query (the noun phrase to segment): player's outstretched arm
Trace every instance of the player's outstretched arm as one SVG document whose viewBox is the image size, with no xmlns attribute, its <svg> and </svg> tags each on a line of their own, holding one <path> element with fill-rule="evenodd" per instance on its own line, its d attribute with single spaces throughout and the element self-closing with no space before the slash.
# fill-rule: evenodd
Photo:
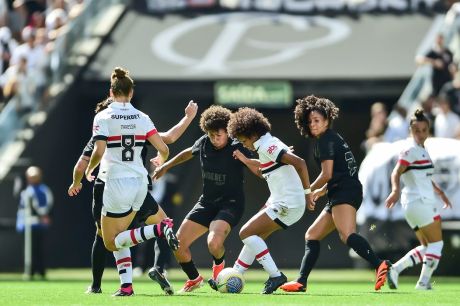
<svg viewBox="0 0 460 306">
<path fill-rule="evenodd" d="M 68 190 L 68 195 L 71 196 L 75 196 L 79 193 L 82 188 L 82 183 L 81 181 L 84 176 L 86 170 L 89 162 L 90 158 L 87 156 L 82 155 L 79 159 L 78 161 L 75 165 L 73 171 L 73 181 Z"/>
<path fill-rule="evenodd" d="M 183 118 L 174 126 L 166 132 L 160 132 L 161 137 L 166 144 L 171 144 L 175 142 L 179 139 L 189 126 L 192 121 L 197 114 L 198 106 L 192 99 L 185 109 L 185 114 Z"/>
<path fill-rule="evenodd" d="M 391 182 L 392 190 L 385 202 L 385 204 L 387 208 L 391 208 L 395 205 L 399 198 L 400 194 L 400 179 L 402 172 L 403 174 L 406 169 L 408 167 L 398 162 L 392 172 L 391 177 Z"/>
<path fill-rule="evenodd" d="M 252 173 L 261 178 L 263 178 L 262 174 L 260 170 L 260 161 L 256 159 L 251 159 L 245 156 L 241 151 L 237 149 L 233 152 L 233 156 L 236 160 L 237 159 L 243 163 Z"/>
<path fill-rule="evenodd" d="M 443 208 L 445 209 L 448 208 L 452 208 L 452 205 L 450 201 L 447 197 L 443 190 L 433 181 L 432 180 L 432 184 L 435 192 L 438 196 L 440 196 L 444 204 Z"/>
<path fill-rule="evenodd" d="M 151 178 L 155 180 L 158 179 L 165 174 L 168 170 L 177 165 L 185 162 L 193 158 L 192 149 L 192 147 L 189 147 L 178 154 L 165 163 L 161 165 L 158 165 L 153 174 Z"/>
<path fill-rule="evenodd" d="M 92 173 L 99 164 L 106 149 L 107 145 L 106 140 L 96 140 L 94 145 L 94 149 L 91 156 L 88 167 L 86 170 L 85 174 L 88 181 L 92 181 L 94 180 L 94 176 L 92 176 Z"/>
</svg>

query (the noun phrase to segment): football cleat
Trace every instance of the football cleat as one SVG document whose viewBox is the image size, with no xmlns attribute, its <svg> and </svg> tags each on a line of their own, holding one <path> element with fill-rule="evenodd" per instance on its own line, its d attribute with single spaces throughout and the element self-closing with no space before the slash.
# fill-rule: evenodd
<svg viewBox="0 0 460 306">
<path fill-rule="evenodd" d="M 186 281 L 183 288 L 178 292 L 180 293 L 191 292 L 203 286 L 204 284 L 204 280 L 202 276 L 200 275 L 195 279 Z"/>
<path fill-rule="evenodd" d="M 220 272 L 224 269 L 225 265 L 225 261 L 224 260 L 221 264 L 217 265 L 213 264 L 212 268 L 213 274 L 213 279 L 216 280 L 218 275 L 219 275 Z"/>
<path fill-rule="evenodd" d="M 265 282 L 265 286 L 262 292 L 262 294 L 271 294 L 275 291 L 282 285 L 287 282 L 287 278 L 281 271 L 281 275 L 276 277 L 271 277 Z"/>
<path fill-rule="evenodd" d="M 132 286 L 131 286 L 124 288 L 122 287 L 115 292 L 112 296 L 116 297 L 117 296 L 130 296 L 134 295 L 134 292 Z"/>
<path fill-rule="evenodd" d="M 208 279 L 208 283 L 213 290 L 218 291 L 218 285 L 215 279 L 211 278 L 212 279 Z"/>
<path fill-rule="evenodd" d="M 168 295 L 173 295 L 174 291 L 172 286 L 163 273 L 159 272 L 155 267 L 153 267 L 149 270 L 148 274 L 150 278 L 151 279 L 159 284 L 162 290 Z"/>
<path fill-rule="evenodd" d="M 420 281 L 419 281 L 415 287 L 416 290 L 432 290 L 432 287 L 430 283 L 426 283 L 426 284 Z"/>
<path fill-rule="evenodd" d="M 173 230 L 173 220 L 169 218 L 164 218 L 160 223 L 160 227 L 163 234 L 163 236 L 166 240 L 170 248 L 174 251 L 178 250 L 179 245 L 179 241 L 176 236 Z"/>
<path fill-rule="evenodd" d="M 89 286 L 85 292 L 87 294 L 97 294 L 102 293 L 102 292 L 101 288 L 94 288 L 91 286 Z"/>
<path fill-rule="evenodd" d="M 398 287 L 398 283 L 399 273 L 392 267 L 390 267 L 387 274 L 387 278 L 388 284 L 390 289 L 397 289 Z"/>
<path fill-rule="evenodd" d="M 286 283 L 279 287 L 284 291 L 287 292 L 305 292 L 306 290 L 306 286 L 296 281 L 292 281 Z"/>
<path fill-rule="evenodd" d="M 388 269 L 391 267 L 391 263 L 389 261 L 385 260 L 383 260 L 380 264 L 376 271 L 376 277 L 375 286 L 375 290 L 380 290 L 381 288 L 385 283 L 387 276 Z"/>
</svg>

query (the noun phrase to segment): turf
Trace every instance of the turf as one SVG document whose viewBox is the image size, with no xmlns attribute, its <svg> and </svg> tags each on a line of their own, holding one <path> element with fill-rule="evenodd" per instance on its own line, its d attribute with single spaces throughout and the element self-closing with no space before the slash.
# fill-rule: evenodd
<svg viewBox="0 0 460 306">
<path fill-rule="evenodd" d="M 235 306 L 240 305 L 275 305 L 279 306 L 298 305 L 452 305 L 458 305 L 458 294 L 460 290 L 460 278 L 450 277 L 435 277 L 433 286 L 435 290 L 422 292 L 414 290 L 416 277 L 401 277 L 399 290 L 391 290 L 386 286 L 379 292 L 373 291 L 373 282 L 374 274 L 370 271 L 355 270 L 321 271 L 314 271 L 311 276 L 307 293 L 285 293 L 279 290 L 272 295 L 259 294 L 267 277 L 263 271 L 254 270 L 247 272 L 245 287 L 242 294 L 222 294 L 214 291 L 207 285 L 194 292 L 184 295 L 165 296 L 157 284 L 152 282 L 146 275 L 134 279 L 135 296 L 131 297 L 114 298 L 110 295 L 119 287 L 116 271 L 108 268 L 104 275 L 102 294 L 87 295 L 83 293 L 88 285 L 90 278 L 90 271 L 85 269 L 79 270 L 49 270 L 47 281 L 22 281 L 20 274 L 0 274 L 0 281 L 2 288 L 0 295 L 0 305 L 142 305 L 173 306 L 177 305 L 192 306 L 210 305 L 214 306 L 227 305 Z M 172 281 L 177 292 L 183 284 L 184 278 L 181 272 L 174 270 L 169 273 L 169 277 Z M 295 277 L 297 271 L 284 271 L 290 280 Z"/>
</svg>

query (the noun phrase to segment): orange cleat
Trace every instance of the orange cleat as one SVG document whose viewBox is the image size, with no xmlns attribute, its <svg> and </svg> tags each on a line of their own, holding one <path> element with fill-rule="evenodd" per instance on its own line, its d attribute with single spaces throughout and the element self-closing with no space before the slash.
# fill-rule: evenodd
<svg viewBox="0 0 460 306">
<path fill-rule="evenodd" d="M 192 291 L 201 287 L 204 285 L 204 280 L 202 276 L 200 274 L 196 279 L 192 280 L 188 280 L 184 285 L 184 287 L 178 292 L 181 293 L 192 292 Z"/>
<path fill-rule="evenodd" d="M 213 274 L 213 280 L 216 280 L 219 273 L 224 269 L 225 265 L 225 261 L 224 260 L 221 264 L 217 265 L 213 264 L 212 268 Z"/>
<path fill-rule="evenodd" d="M 305 292 L 306 290 L 306 286 L 296 281 L 291 281 L 284 284 L 280 287 L 283 291 L 288 292 Z"/>
<path fill-rule="evenodd" d="M 380 290 L 381 288 L 385 283 L 387 276 L 388 271 L 391 264 L 388 260 L 383 260 L 377 269 L 376 271 L 376 275 L 375 290 Z"/>
</svg>

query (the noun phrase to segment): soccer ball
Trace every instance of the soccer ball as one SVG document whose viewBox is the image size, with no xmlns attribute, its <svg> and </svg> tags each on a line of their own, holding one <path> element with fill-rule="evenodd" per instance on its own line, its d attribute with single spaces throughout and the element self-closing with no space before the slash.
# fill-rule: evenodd
<svg viewBox="0 0 460 306">
<path fill-rule="evenodd" d="M 219 292 L 224 293 L 239 293 L 243 290 L 244 284 L 244 280 L 243 276 L 240 272 L 233 268 L 224 268 L 218 275 L 216 280 L 217 284 L 217 288 Z"/>
</svg>

